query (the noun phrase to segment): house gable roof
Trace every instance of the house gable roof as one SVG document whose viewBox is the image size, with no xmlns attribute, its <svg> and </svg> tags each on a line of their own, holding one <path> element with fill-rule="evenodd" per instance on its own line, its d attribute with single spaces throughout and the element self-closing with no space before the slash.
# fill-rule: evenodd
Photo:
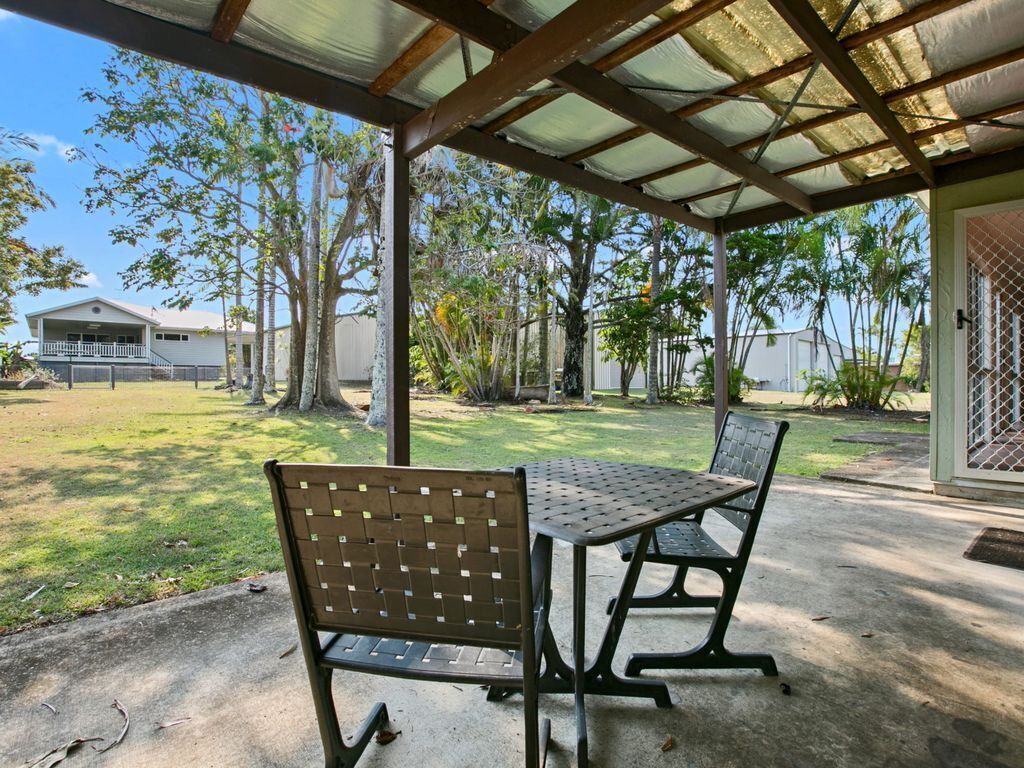
<svg viewBox="0 0 1024 768">
<path fill-rule="evenodd" d="M 162 329 L 201 330 L 208 330 L 216 332 L 223 332 L 224 328 L 223 318 L 219 313 L 196 309 L 181 310 L 162 307 L 150 307 L 97 296 L 25 314 L 30 328 L 34 327 L 37 319 L 58 311 L 90 303 L 101 303 L 133 316 L 148 324 Z M 252 333 L 255 329 L 252 323 L 243 323 L 243 332 Z"/>
</svg>

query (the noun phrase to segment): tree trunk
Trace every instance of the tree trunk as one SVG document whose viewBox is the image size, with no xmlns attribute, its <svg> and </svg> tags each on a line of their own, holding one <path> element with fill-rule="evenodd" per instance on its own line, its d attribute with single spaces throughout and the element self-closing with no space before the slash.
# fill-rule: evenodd
<svg viewBox="0 0 1024 768">
<path fill-rule="evenodd" d="M 266 297 L 266 316 L 267 336 L 265 353 L 264 393 L 273 394 L 277 392 L 276 385 L 276 302 L 277 294 L 276 269 L 272 261 L 267 270 Z"/>
<path fill-rule="evenodd" d="M 238 387 L 244 387 L 245 381 L 244 367 L 243 312 L 242 224 L 242 196 L 243 186 L 240 179 L 237 185 L 237 207 L 235 257 L 235 364 L 235 377 Z"/>
<path fill-rule="evenodd" d="M 538 373 L 537 384 L 545 383 L 554 378 L 550 363 L 550 321 L 548 317 L 552 304 L 545 295 L 543 299 L 538 302 L 538 316 L 539 320 L 538 335 Z M 545 294 L 548 289 L 546 281 L 544 287 Z"/>
<path fill-rule="evenodd" d="M 926 384 L 929 382 L 930 372 L 930 326 L 924 323 L 923 309 L 922 311 L 922 323 L 920 326 L 920 367 L 918 379 L 916 386 L 916 392 L 923 392 Z"/>
<path fill-rule="evenodd" d="M 265 196 L 261 195 L 261 206 L 259 216 L 259 239 L 257 243 L 257 267 L 255 313 L 255 334 L 251 361 L 252 367 L 253 379 L 250 398 L 246 405 L 265 405 L 264 391 L 265 385 L 265 373 L 263 367 L 263 352 L 266 339 L 264 324 L 264 316 L 266 263 L 264 251 L 265 245 L 263 234 L 266 222 L 266 201 Z"/>
<path fill-rule="evenodd" d="M 286 389 L 284 394 L 272 409 L 276 411 L 297 407 L 301 385 L 301 374 L 304 363 L 304 344 L 297 342 L 305 338 L 305 326 L 303 308 L 297 297 L 289 295 L 289 307 L 290 319 L 289 360 Z"/>
<path fill-rule="evenodd" d="M 322 407 L 333 410 L 342 409 L 346 411 L 352 410 L 350 404 L 341 396 L 338 375 L 336 340 L 335 328 L 336 324 L 337 302 L 340 297 L 336 276 L 323 284 L 321 303 L 320 337 L 318 347 L 319 359 L 317 367 L 317 382 L 315 403 Z"/>
<path fill-rule="evenodd" d="M 620 397 L 627 398 L 629 397 L 630 384 L 636 369 L 636 365 L 628 366 L 622 365 L 620 362 L 620 374 L 619 385 Z"/>
<path fill-rule="evenodd" d="M 549 311 L 546 325 L 548 342 L 546 345 L 547 351 L 546 367 L 548 368 L 548 390 L 547 403 L 552 404 L 557 403 L 557 398 L 555 362 L 557 345 L 557 301 L 552 298 L 548 303 Z M 555 283 L 552 279 L 551 286 Z"/>
<path fill-rule="evenodd" d="M 226 301 L 226 297 L 222 293 L 222 312 L 224 335 L 223 333 L 225 358 L 225 373 L 226 383 L 228 387 L 233 386 L 233 382 L 232 369 L 228 336 L 228 317 Z"/>
<path fill-rule="evenodd" d="M 584 309 L 579 302 L 570 300 L 567 304 L 564 314 L 564 321 L 565 349 L 563 359 L 562 388 L 563 395 L 567 397 L 577 397 L 583 395 L 584 385 L 584 362 L 587 324 Z"/>
<path fill-rule="evenodd" d="M 650 321 L 647 375 L 647 394 L 646 403 L 655 405 L 659 400 L 660 374 L 659 368 L 660 348 L 660 343 L 658 331 L 658 314 L 653 310 L 660 291 L 661 242 L 662 234 L 662 218 L 652 215 L 652 240 L 650 256 L 650 280 L 651 284 L 649 298 L 652 309 Z"/>
<path fill-rule="evenodd" d="M 306 322 L 303 365 L 299 403 L 299 411 L 306 412 L 312 408 L 316 392 L 316 371 L 318 358 L 317 351 L 319 340 L 320 298 L 320 220 L 323 179 L 323 163 L 318 159 L 314 166 L 312 197 L 310 204 L 309 232 L 306 241 L 307 281 Z"/>
</svg>

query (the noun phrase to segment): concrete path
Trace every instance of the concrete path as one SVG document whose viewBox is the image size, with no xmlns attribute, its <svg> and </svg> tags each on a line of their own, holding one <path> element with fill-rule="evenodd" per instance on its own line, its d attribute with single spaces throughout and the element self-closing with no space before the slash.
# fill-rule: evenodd
<svg viewBox="0 0 1024 768">
<path fill-rule="evenodd" d="M 936 500 L 931 496 L 785 477 L 776 482 L 728 640 L 735 650 L 772 650 L 783 674 L 777 681 L 752 672 L 666 672 L 677 706 L 659 711 L 646 701 L 589 698 L 592 764 L 605 768 L 648 766 L 779 768 L 938 766 L 942 768 L 1024 768 L 1024 573 L 962 559 L 962 552 L 983 525 L 1024 529 L 1024 510 Z M 233 585 L 0 639 L 0 766 L 21 766 L 71 737 L 116 737 L 122 721 L 110 704 L 116 697 L 130 712 L 133 725 L 124 743 L 102 756 L 86 746 L 66 760 L 65 766 L 221 766 L 310 766 L 323 764 L 301 654 L 280 656 L 295 644 L 296 634 L 285 581 L 275 574 L 261 595 Z M 360 767 L 522 766 L 519 698 L 491 705 L 474 686 L 416 683 L 344 673 L 337 677 L 336 689 L 346 728 L 354 728 L 374 701 L 387 700 L 399 738 L 388 746 L 371 745 Z M 674 650 L 701 639 L 707 612 L 656 611 L 631 614 L 623 639 L 623 650 Z M 602 548 L 590 558 L 591 627 L 603 627 L 603 607 L 624 569 L 612 548 Z M 573 728 L 569 698 L 544 696 L 541 707 L 552 719 L 556 749 L 548 761 L 555 768 L 572 765 Z M 555 551 L 556 632 L 561 642 L 568 637 L 570 551 L 561 547 Z M 664 572 L 648 566 L 641 588 L 652 589 Z M 187 722 L 158 731 L 155 724 L 183 718 Z M 780 680 L 792 686 L 792 696 L 782 695 Z M 596 646 L 600 634 L 593 628 L 589 645 Z M 660 751 L 669 736 L 676 747 Z"/>
<path fill-rule="evenodd" d="M 929 435 L 895 432 L 864 432 L 833 438 L 837 442 L 843 442 L 887 446 L 884 450 L 870 453 L 858 460 L 821 474 L 822 479 L 873 485 L 882 487 L 931 493 L 933 489 L 930 473 Z"/>
</svg>

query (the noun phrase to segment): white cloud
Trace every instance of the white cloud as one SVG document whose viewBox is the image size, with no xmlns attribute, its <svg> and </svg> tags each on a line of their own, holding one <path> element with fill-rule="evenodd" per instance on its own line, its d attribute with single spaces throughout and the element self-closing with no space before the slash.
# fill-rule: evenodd
<svg viewBox="0 0 1024 768">
<path fill-rule="evenodd" d="M 38 145 L 38 155 L 44 155 L 51 151 L 67 160 L 71 160 L 75 150 L 75 146 L 62 141 L 53 135 L 47 134 L 28 134 L 28 137 Z"/>
<path fill-rule="evenodd" d="M 92 272 L 88 272 L 81 280 L 81 282 L 84 286 L 98 289 L 104 286 L 96 274 Z"/>
</svg>

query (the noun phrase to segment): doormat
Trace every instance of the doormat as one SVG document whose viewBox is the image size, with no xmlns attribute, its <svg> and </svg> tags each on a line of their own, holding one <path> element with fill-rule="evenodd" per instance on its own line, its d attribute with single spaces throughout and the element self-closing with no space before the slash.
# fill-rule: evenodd
<svg viewBox="0 0 1024 768">
<path fill-rule="evenodd" d="M 1024 531 L 1003 528 L 987 527 L 981 531 L 964 553 L 965 558 L 972 560 L 1024 570 Z"/>
</svg>

